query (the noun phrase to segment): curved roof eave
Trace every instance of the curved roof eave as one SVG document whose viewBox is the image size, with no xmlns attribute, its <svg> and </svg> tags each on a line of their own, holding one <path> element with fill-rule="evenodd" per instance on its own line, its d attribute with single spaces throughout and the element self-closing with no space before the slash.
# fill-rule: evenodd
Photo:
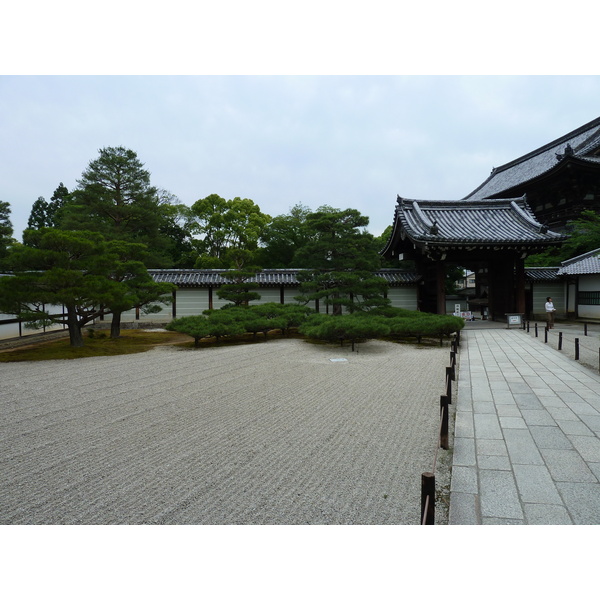
<svg viewBox="0 0 600 600">
<path fill-rule="evenodd" d="M 584 157 L 567 156 L 548 169 L 528 179 L 525 179 L 510 186 L 506 187 L 485 195 L 476 194 L 478 190 L 483 190 L 487 183 L 491 181 L 491 177 L 469 196 L 462 200 L 489 198 L 487 199 L 500 199 L 517 194 L 521 193 L 524 187 L 528 187 L 550 178 L 573 166 L 597 169 L 600 173 L 600 160 Z"/>
<path fill-rule="evenodd" d="M 422 201 L 401 199 L 397 211 L 395 230 L 401 230 L 414 245 L 450 246 L 454 247 L 467 246 L 477 246 L 482 247 L 497 246 L 505 248 L 512 246 L 527 247 L 545 247 L 561 243 L 566 237 L 548 229 L 537 221 L 527 204 L 525 197 L 508 199 L 482 199 L 466 204 L 462 201 Z"/>
</svg>

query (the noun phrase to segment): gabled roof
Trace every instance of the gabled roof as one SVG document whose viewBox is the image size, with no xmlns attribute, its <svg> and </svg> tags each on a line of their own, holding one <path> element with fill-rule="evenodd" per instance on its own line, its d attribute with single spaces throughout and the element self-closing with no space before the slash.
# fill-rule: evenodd
<svg viewBox="0 0 600 600">
<path fill-rule="evenodd" d="M 156 282 L 167 282 L 183 288 L 200 287 L 216 287 L 231 282 L 220 274 L 227 270 L 221 269 L 148 269 L 148 272 Z M 297 274 L 305 269 L 264 269 L 246 281 L 253 283 L 258 283 L 261 287 L 278 286 L 297 286 L 301 283 L 297 280 Z M 409 285 L 420 281 L 420 275 L 416 272 L 399 269 L 382 269 L 373 274 L 385 279 L 390 286 Z"/>
<path fill-rule="evenodd" d="M 600 248 L 561 262 L 561 266 L 558 272 L 559 275 L 573 275 L 596 274 L 600 273 Z"/>
<path fill-rule="evenodd" d="M 503 247 L 522 246 L 549 246 L 564 240 L 566 236 L 550 231 L 536 220 L 524 198 L 496 200 L 480 200 L 467 203 L 463 201 L 427 201 L 398 198 L 398 204 L 396 210 L 396 226 L 400 227 L 402 235 L 409 238 L 415 245 L 442 246 L 499 246 Z"/>
<path fill-rule="evenodd" d="M 559 279 L 558 276 L 559 267 L 525 267 L 525 273 L 526 279 L 530 281 L 556 281 Z"/>
<path fill-rule="evenodd" d="M 600 168 L 600 117 L 573 131 L 529 153 L 502 166 L 493 169 L 487 180 L 463 199 L 472 200 L 494 197 L 504 193 L 508 194 L 511 189 L 548 174 L 555 170 L 559 170 L 569 163 L 575 163 Z"/>
</svg>

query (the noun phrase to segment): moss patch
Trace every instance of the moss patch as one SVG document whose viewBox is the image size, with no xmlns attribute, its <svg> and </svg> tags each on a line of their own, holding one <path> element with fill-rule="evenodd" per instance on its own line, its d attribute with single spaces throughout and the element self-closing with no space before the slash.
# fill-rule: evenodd
<svg viewBox="0 0 600 600">
<path fill-rule="evenodd" d="M 116 339 L 95 336 L 91 338 L 84 334 L 84 346 L 80 348 L 71 348 L 68 337 L 52 341 L 41 341 L 33 345 L 0 352 L 0 362 L 34 361 L 72 359 L 100 356 L 111 356 L 144 352 L 161 345 L 174 345 L 186 343 L 190 337 L 181 334 L 168 332 L 152 332 L 140 330 L 123 330 L 120 338 Z"/>
</svg>

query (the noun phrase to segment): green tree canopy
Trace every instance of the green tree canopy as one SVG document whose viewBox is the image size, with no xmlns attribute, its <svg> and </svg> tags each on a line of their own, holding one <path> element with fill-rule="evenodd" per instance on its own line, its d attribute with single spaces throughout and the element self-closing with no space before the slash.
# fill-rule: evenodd
<svg viewBox="0 0 600 600">
<path fill-rule="evenodd" d="M 305 226 L 307 217 L 312 211 L 300 203 L 291 208 L 288 214 L 274 217 L 263 235 L 263 245 L 257 249 L 256 262 L 264 268 L 295 268 L 294 258 L 297 251 L 311 240 L 311 230 Z"/>
<path fill-rule="evenodd" d="M 296 252 L 294 260 L 297 266 L 308 269 L 298 274 L 303 295 L 299 299 L 305 302 L 312 300 L 324 300 L 327 307 L 332 306 L 334 314 L 341 314 L 344 306 L 348 312 L 365 311 L 390 303 L 384 296 L 388 286 L 385 280 L 372 274 L 380 267 L 380 260 L 377 244 L 373 236 L 366 231 L 369 220 L 354 209 L 339 210 L 326 206 L 306 217 L 305 227 L 309 236 L 309 241 Z"/>
<path fill-rule="evenodd" d="M 237 197 L 232 200 L 226 200 L 215 193 L 205 198 L 197 201 L 187 210 L 188 224 L 189 228 L 193 235 L 198 236 L 194 242 L 201 262 L 204 257 L 214 259 L 211 265 L 215 268 L 226 266 L 223 263 L 226 251 L 233 248 L 255 251 L 265 232 L 267 226 L 271 221 L 271 217 L 261 212 L 259 207 L 251 200 Z"/>
<path fill-rule="evenodd" d="M 568 223 L 565 233 L 570 237 L 559 247 L 553 247 L 543 252 L 528 257 L 526 261 L 526 266 L 558 266 L 561 262 L 596 249 L 600 247 L 600 214 L 591 210 L 581 211 L 580 217 Z"/>
<path fill-rule="evenodd" d="M 10 254 L 10 263 L 15 273 L 13 277 L 0 278 L 0 311 L 19 315 L 35 327 L 55 323 L 68 326 L 71 346 L 83 346 L 82 327 L 104 314 L 116 314 L 143 304 L 148 305 L 170 290 L 173 286 L 153 283 L 142 263 L 134 258 L 142 247 L 115 240 L 106 241 L 100 233 L 87 231 L 67 231 L 51 228 L 36 230 L 25 230 L 24 235 L 24 244 L 16 246 Z"/>
<path fill-rule="evenodd" d="M 172 262 L 169 257 L 169 241 L 165 235 L 161 234 L 161 226 L 167 212 L 161 206 L 165 204 L 164 197 L 162 203 L 157 188 L 150 184 L 150 175 L 133 150 L 121 146 L 101 148 L 97 159 L 91 161 L 78 181 L 78 185 L 60 211 L 60 228 L 68 230 L 90 230 L 99 232 L 107 238 L 147 244 L 149 251 L 147 266 L 160 267 L 170 266 Z"/>
<path fill-rule="evenodd" d="M 68 190 L 61 182 L 54 192 L 49 202 L 45 200 L 44 196 L 39 196 L 37 200 L 33 203 L 32 208 L 27 225 L 27 229 L 40 229 L 50 227 L 58 227 L 61 219 L 61 209 L 69 200 L 69 195 Z"/>
<path fill-rule="evenodd" d="M 300 328 L 299 331 L 306 336 L 331 342 L 341 342 L 347 340 L 351 341 L 353 351 L 356 342 L 388 335 L 390 328 L 384 316 L 369 316 L 358 313 L 340 316 L 334 316 L 319 314 L 310 316 Z"/>
<path fill-rule="evenodd" d="M 0 201 L 0 266 L 8 254 L 8 250 L 14 240 L 12 239 L 13 229 L 10 219 L 10 212 L 11 212 L 9 203 Z"/>
<path fill-rule="evenodd" d="M 48 215 L 48 203 L 43 196 L 39 196 L 37 200 L 33 203 L 31 212 L 27 224 L 27 229 L 39 229 L 52 226 Z"/>
</svg>

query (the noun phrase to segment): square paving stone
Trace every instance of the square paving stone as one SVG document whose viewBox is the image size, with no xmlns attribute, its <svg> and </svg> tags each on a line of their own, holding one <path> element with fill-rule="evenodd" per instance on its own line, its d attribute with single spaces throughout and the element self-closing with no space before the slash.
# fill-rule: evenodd
<svg viewBox="0 0 600 600">
<path fill-rule="evenodd" d="M 477 464 L 478 468 L 483 469 L 490 469 L 510 471 L 512 468 L 511 464 L 507 456 L 485 455 L 479 455 L 477 459 Z"/>
<path fill-rule="evenodd" d="M 455 427 L 454 434 L 455 438 L 462 437 L 474 437 L 474 431 L 473 416 L 472 412 L 460 410 L 456 412 Z"/>
<path fill-rule="evenodd" d="M 514 404 L 496 404 L 496 411 L 499 417 L 522 417 L 521 412 L 519 408 Z"/>
<path fill-rule="evenodd" d="M 567 437 L 558 426 L 549 427 L 545 426 L 530 426 L 529 430 L 539 449 L 541 448 L 573 449 L 573 445 Z"/>
<path fill-rule="evenodd" d="M 502 433 L 498 418 L 495 414 L 474 414 L 475 433 L 477 438 L 486 439 L 502 439 Z"/>
<path fill-rule="evenodd" d="M 565 421 L 569 420 L 574 421 L 579 421 L 578 417 L 569 408 L 565 406 L 564 408 L 551 406 L 546 405 L 547 410 L 556 421 L 561 420 Z"/>
<path fill-rule="evenodd" d="M 588 462 L 587 465 L 594 474 L 597 480 L 600 482 L 600 462 Z"/>
<path fill-rule="evenodd" d="M 525 524 L 523 519 L 513 519 L 491 518 L 484 518 L 482 521 L 482 525 L 521 525 Z"/>
<path fill-rule="evenodd" d="M 480 481 L 481 485 L 480 494 L 480 502 L 482 519 L 489 518 L 512 519 L 523 519 L 524 517 L 519 498 L 516 486 L 512 472 L 493 470 L 480 470 Z"/>
<path fill-rule="evenodd" d="M 527 426 L 525 422 L 522 417 L 500 416 L 500 424 L 503 430 L 508 428 L 513 429 L 527 429 Z"/>
<path fill-rule="evenodd" d="M 534 525 L 572 525 L 573 522 L 564 506 L 541 504 L 525 504 L 524 508 L 527 524 Z"/>
<path fill-rule="evenodd" d="M 513 395 L 511 391 L 502 391 L 493 391 L 493 400 L 496 405 L 510 405 L 517 406 Z"/>
<path fill-rule="evenodd" d="M 565 505 L 571 516 L 575 524 L 590 525 L 595 525 L 600 524 L 600 484 L 588 483 L 575 483 L 559 482 L 556 485 L 563 498 Z"/>
<path fill-rule="evenodd" d="M 552 407 L 567 408 L 566 404 L 562 401 L 558 395 L 553 393 L 549 394 L 545 394 L 543 395 L 537 394 L 539 399 L 544 408 Z"/>
<path fill-rule="evenodd" d="M 512 429 L 504 429 L 504 436 L 509 454 L 509 456 L 513 464 L 536 464 L 540 465 L 544 464 L 543 460 L 531 435 L 528 430 Z"/>
<path fill-rule="evenodd" d="M 531 389 L 526 383 L 522 382 L 509 382 L 510 391 L 514 394 L 523 395 L 527 394 L 531 394 Z"/>
<path fill-rule="evenodd" d="M 472 438 L 455 438 L 453 457 L 453 466 L 476 466 L 475 449 L 475 440 Z"/>
<path fill-rule="evenodd" d="M 473 412 L 477 414 L 495 414 L 496 412 L 495 406 L 494 402 L 490 401 L 483 401 L 475 400 L 473 403 Z"/>
<path fill-rule="evenodd" d="M 580 421 L 566 420 L 556 420 L 557 424 L 566 435 L 571 435 L 594 436 L 594 432 L 591 431 L 585 424 Z"/>
<path fill-rule="evenodd" d="M 476 439 L 476 447 L 478 458 L 480 455 L 499 456 L 504 456 L 508 457 L 508 452 L 504 440 L 498 440 Z"/>
<path fill-rule="evenodd" d="M 570 409 L 577 415 L 581 417 L 582 415 L 600 417 L 600 413 L 594 408 L 586 402 L 574 402 L 565 400 L 565 402 Z"/>
<path fill-rule="evenodd" d="M 458 492 L 470 494 L 478 494 L 477 471 L 475 467 L 455 466 L 452 470 L 451 484 L 450 488 L 451 492 Z"/>
<path fill-rule="evenodd" d="M 600 457 L 600 439 L 597 437 L 571 435 L 569 438 L 575 448 L 585 461 L 594 462 L 598 462 Z"/>
<path fill-rule="evenodd" d="M 556 426 L 556 422 L 549 413 L 545 410 L 522 410 L 521 413 L 526 423 L 530 426 L 534 425 L 543 426 Z"/>
<path fill-rule="evenodd" d="M 519 493 L 522 500 L 529 503 L 552 504 L 561 505 L 562 501 L 558 493 L 546 465 L 513 465 L 514 472 Z"/>
<path fill-rule="evenodd" d="M 598 480 L 586 463 L 576 451 L 571 449 L 542 448 L 541 453 L 545 460 L 552 477 L 555 481 L 574 482 L 586 482 L 593 483 Z"/>
<path fill-rule="evenodd" d="M 452 492 L 450 496 L 449 525 L 475 525 L 480 524 L 480 520 L 478 516 L 478 496 L 474 494 L 467 494 L 460 492 Z"/>
<path fill-rule="evenodd" d="M 523 394 L 514 393 L 514 399 L 519 408 L 523 410 L 539 410 L 543 408 L 542 404 L 535 394 L 531 393 Z"/>
<path fill-rule="evenodd" d="M 584 424 L 592 430 L 593 432 L 598 433 L 600 432 L 600 416 L 581 414 L 580 417 Z"/>
</svg>

